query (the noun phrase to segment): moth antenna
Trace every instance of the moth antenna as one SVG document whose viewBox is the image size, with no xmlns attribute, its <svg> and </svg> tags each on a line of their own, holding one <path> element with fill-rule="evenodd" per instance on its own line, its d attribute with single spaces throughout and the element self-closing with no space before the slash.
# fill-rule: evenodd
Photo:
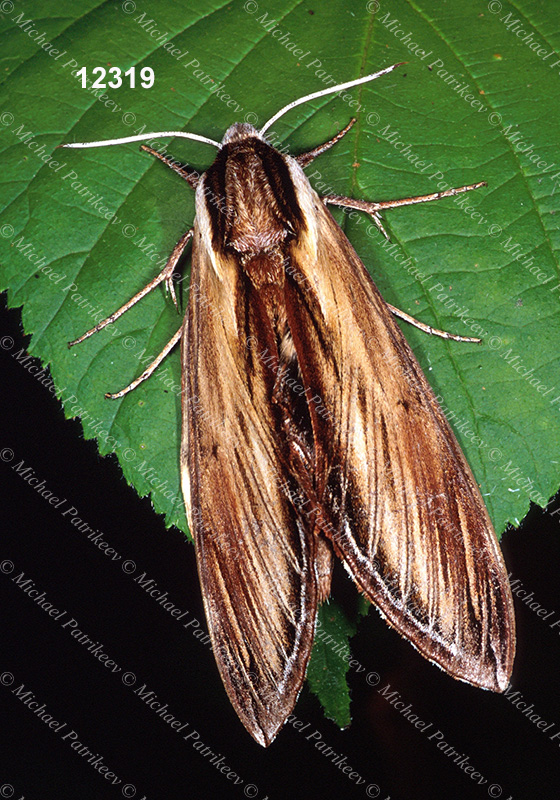
<svg viewBox="0 0 560 800">
<path fill-rule="evenodd" d="M 296 100 L 285 106 L 270 119 L 265 124 L 260 131 L 261 135 L 278 120 L 283 115 L 293 108 L 306 102 L 323 96 L 350 88 L 354 86 L 374 80 L 383 75 L 384 75 L 407 62 L 399 62 L 376 73 L 351 81 L 310 94 Z"/>
<path fill-rule="evenodd" d="M 157 137 L 177 137 L 186 138 L 209 144 L 219 149 L 221 145 L 217 142 L 206 137 L 191 133 L 176 131 L 164 131 L 113 139 L 89 142 L 60 144 L 58 147 L 67 148 L 89 148 L 107 146 L 148 140 Z"/>
</svg>

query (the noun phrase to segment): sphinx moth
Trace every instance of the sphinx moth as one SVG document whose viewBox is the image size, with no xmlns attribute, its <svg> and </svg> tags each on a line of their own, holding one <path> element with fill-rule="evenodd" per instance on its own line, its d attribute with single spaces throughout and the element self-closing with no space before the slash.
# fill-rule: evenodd
<svg viewBox="0 0 560 800">
<path fill-rule="evenodd" d="M 313 643 L 318 604 L 329 597 L 333 559 L 340 558 L 355 583 L 394 628 L 426 657 L 457 678 L 486 689 L 504 691 L 511 675 L 515 648 L 515 625 L 511 592 L 503 558 L 475 479 L 419 365 L 393 316 L 409 317 L 385 303 L 346 236 L 328 211 L 328 204 L 365 211 L 383 231 L 380 210 L 432 200 L 480 187 L 481 183 L 414 198 L 374 203 L 336 196 L 318 197 L 302 170 L 346 133 L 353 122 L 328 142 L 294 158 L 269 145 L 264 133 L 281 115 L 302 102 L 379 77 L 399 64 L 372 75 L 301 98 L 277 113 L 260 131 L 245 123 L 232 124 L 220 143 L 192 134 L 171 131 L 65 147 L 101 146 L 164 136 L 185 136 L 217 147 L 215 162 L 202 175 L 147 146 L 142 147 L 183 177 L 197 193 L 195 226 L 181 237 L 163 271 L 123 307 L 71 344 L 76 344 L 112 322 L 163 281 L 174 296 L 173 270 L 192 239 L 191 295 L 183 324 L 158 358 L 135 382 L 110 397 L 120 397 L 146 379 L 180 339 L 182 356 L 182 412 L 181 477 L 189 525 L 194 538 L 201 589 L 216 661 L 231 702 L 250 735 L 268 747 L 292 710 L 303 683 Z M 431 333 L 458 338 L 416 323 Z"/>
</svg>

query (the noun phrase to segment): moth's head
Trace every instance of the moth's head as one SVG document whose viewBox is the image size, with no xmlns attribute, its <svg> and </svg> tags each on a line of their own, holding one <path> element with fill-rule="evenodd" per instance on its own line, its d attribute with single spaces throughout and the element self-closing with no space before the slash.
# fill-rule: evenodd
<svg viewBox="0 0 560 800">
<path fill-rule="evenodd" d="M 249 138 L 255 138 L 255 137 L 264 141 L 264 138 L 258 130 L 248 123 L 236 123 L 228 128 L 221 142 L 221 147 L 231 143 L 237 143 Z"/>
</svg>

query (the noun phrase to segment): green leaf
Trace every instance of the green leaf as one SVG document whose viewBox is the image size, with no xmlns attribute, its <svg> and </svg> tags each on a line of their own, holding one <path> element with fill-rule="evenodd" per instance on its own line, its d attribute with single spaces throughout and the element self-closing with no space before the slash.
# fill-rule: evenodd
<svg viewBox="0 0 560 800">
<path fill-rule="evenodd" d="M 351 653 L 348 641 L 356 632 L 357 624 L 348 620 L 341 609 L 333 602 L 327 602 L 319 608 L 313 654 L 308 671 L 307 678 L 310 689 L 318 697 L 324 708 L 325 714 L 342 728 L 350 725 L 349 693 L 346 677 Z"/>
<path fill-rule="evenodd" d="M 0 126 L 2 133 L 1 288 L 7 289 L 10 306 L 22 306 L 25 332 L 31 335 L 29 351 L 49 368 L 67 417 L 80 416 L 86 438 L 97 437 L 101 454 L 116 453 L 128 482 L 142 495 L 150 493 L 155 510 L 186 532 L 178 469 L 180 363 L 176 351 L 150 380 L 121 401 L 107 401 L 103 393 L 120 389 L 140 373 L 147 356 L 155 356 L 179 326 L 181 318 L 159 288 L 110 327 L 70 351 L 65 345 L 127 300 L 152 278 L 194 216 L 193 194 L 179 178 L 132 145 L 83 151 L 55 150 L 59 143 L 116 137 L 155 130 L 187 130 L 219 140 L 230 123 L 244 120 L 260 126 L 286 103 L 305 94 L 406 60 L 407 65 L 342 97 L 326 97 L 294 109 L 274 126 L 274 139 L 297 154 L 329 138 L 354 115 L 359 121 L 345 139 L 307 169 L 317 190 L 376 200 L 423 194 L 484 180 L 489 188 L 433 203 L 394 210 L 385 215 L 392 244 L 384 243 L 369 220 L 335 213 L 387 300 L 428 324 L 464 335 L 481 335 L 481 346 L 440 340 L 403 324 L 404 331 L 442 403 L 480 485 L 497 531 L 524 518 L 531 500 L 544 506 L 560 485 L 558 449 L 560 410 L 560 303 L 558 183 L 560 37 L 553 5 L 524 0 L 515 6 L 495 1 L 454 4 L 331 0 L 312 9 L 295 2 L 203 2 L 99 3 L 37 0 L 34 4 L 3 3 Z M 318 641 L 310 669 L 310 683 L 339 725 L 348 720 L 348 695 L 339 671 Z M 84 90 L 72 72 L 83 67 L 152 67 L 157 80 L 153 89 Z M 207 145 L 175 139 L 168 148 L 175 157 L 203 171 L 215 156 Z M 354 626 L 332 622 L 342 647 Z M 332 602 L 327 613 L 340 622 L 341 613 Z M 187 303 L 188 266 L 181 298 Z"/>
</svg>

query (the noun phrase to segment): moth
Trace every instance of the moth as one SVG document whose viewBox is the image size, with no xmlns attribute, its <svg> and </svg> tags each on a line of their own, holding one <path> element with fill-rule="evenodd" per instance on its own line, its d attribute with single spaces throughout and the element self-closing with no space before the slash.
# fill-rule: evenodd
<svg viewBox="0 0 560 800">
<path fill-rule="evenodd" d="M 350 243 L 329 212 L 328 205 L 365 211 L 382 230 L 381 210 L 450 196 L 486 185 L 481 183 L 423 196 L 373 203 L 334 195 L 319 198 L 302 170 L 349 132 L 354 120 L 329 141 L 295 157 L 282 154 L 266 141 L 265 132 L 281 116 L 298 104 L 375 79 L 394 70 L 398 63 L 372 75 L 308 95 L 284 107 L 259 130 L 244 122 L 231 125 L 220 143 L 191 133 L 161 132 L 106 141 L 64 145 L 68 147 L 99 146 L 178 135 L 216 146 L 216 161 L 201 175 L 146 145 L 141 147 L 178 173 L 196 192 L 195 226 L 181 237 L 162 272 L 124 306 L 71 344 L 80 342 L 112 322 L 163 281 L 176 302 L 172 276 L 181 256 L 192 239 L 191 293 L 184 322 L 155 362 L 127 388 L 108 397 L 121 397 L 148 377 L 180 338 L 182 365 L 182 409 L 181 478 L 189 526 L 193 534 L 202 595 L 215 658 L 228 695 L 242 723 L 259 744 L 269 746 L 293 709 L 305 676 L 313 642 L 318 604 L 329 598 L 334 556 L 340 559 L 357 586 L 392 626 L 426 657 L 454 677 L 488 690 L 504 691 L 511 676 L 515 647 L 515 624 L 511 592 L 503 557 L 474 477 L 429 384 L 393 316 L 399 316 L 434 334 L 465 341 L 478 341 L 433 330 L 386 303 Z"/>
</svg>

